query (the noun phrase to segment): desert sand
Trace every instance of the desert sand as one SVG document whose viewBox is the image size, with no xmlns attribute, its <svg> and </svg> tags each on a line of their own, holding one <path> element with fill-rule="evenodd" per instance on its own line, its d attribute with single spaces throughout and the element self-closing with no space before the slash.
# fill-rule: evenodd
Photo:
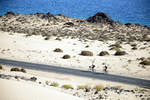
<svg viewBox="0 0 150 100">
<path fill-rule="evenodd" d="M 140 57 L 146 57 L 144 58 L 150 57 L 150 46 L 149 42 L 144 42 L 134 41 L 137 45 L 138 50 L 132 50 L 130 44 L 126 43 L 122 43 L 121 46 L 122 46 L 121 50 L 126 51 L 128 54 L 121 56 L 114 56 L 115 51 L 110 49 L 110 45 L 116 43 L 116 41 L 107 41 L 87 40 L 77 39 L 79 38 L 74 39 L 62 37 L 59 37 L 51 36 L 49 40 L 45 40 L 45 37 L 38 35 L 34 35 L 27 37 L 26 34 L 21 34 L 10 32 L 4 32 L 0 31 L 0 59 L 5 59 L 17 61 L 23 61 L 25 62 L 41 64 L 57 66 L 64 68 L 79 69 L 79 70 L 88 71 L 89 66 L 93 64 L 96 66 L 95 69 L 97 73 L 104 73 L 104 65 L 108 66 L 108 70 L 107 74 L 109 74 L 121 76 L 125 76 L 134 78 L 150 80 L 150 69 L 149 65 L 145 66 L 140 64 Z M 22 66 L 2 65 L 4 69 L 0 71 L 1 76 L 2 74 L 2 79 L 0 79 L 0 87 L 2 91 L 0 91 L 3 96 L 1 96 L 2 100 L 18 100 L 32 99 L 33 100 L 47 100 L 51 98 L 59 99 L 64 98 L 63 100 L 71 99 L 74 100 L 81 100 L 76 97 L 70 96 L 70 94 L 76 96 L 80 97 L 81 99 L 90 100 L 97 100 L 101 99 L 110 100 L 140 100 L 144 98 L 143 100 L 149 100 L 146 98 L 150 98 L 149 89 L 143 89 L 139 86 L 122 83 L 108 81 L 91 78 L 82 77 L 71 75 L 64 74 L 60 73 L 49 72 L 32 69 L 24 68 L 28 73 L 16 72 L 10 72 L 11 67 L 24 67 Z M 93 86 L 97 84 L 101 84 L 105 87 L 120 87 L 124 90 L 118 94 L 116 90 L 110 90 L 106 91 L 107 89 L 98 93 L 95 97 L 93 92 L 86 93 L 82 91 L 77 90 L 77 85 L 88 85 Z M 70 84 L 76 89 L 65 90 L 60 87 L 56 88 L 50 87 L 45 81 L 55 82 L 59 83 L 60 86 L 64 84 Z M 84 50 L 93 52 L 93 56 L 83 56 L 79 54 Z M 102 51 L 108 51 L 109 55 L 105 56 L 101 56 L 97 55 Z M 35 82 L 28 81 L 32 76 L 36 77 L 38 80 Z M 70 59 L 65 59 L 61 58 L 66 54 L 70 55 Z M 64 52 L 54 52 L 55 48 L 60 48 Z M 138 92 L 125 92 L 124 89 L 129 91 L 134 90 L 138 87 Z M 15 76 L 20 77 L 24 76 L 24 78 L 15 78 Z M 101 94 L 102 98 L 96 98 L 101 97 L 99 94 Z M 145 92 L 141 92 L 142 89 Z M 26 94 L 27 91 L 30 94 Z M 63 96 L 57 96 L 61 94 Z"/>
<path fill-rule="evenodd" d="M 24 82 L 19 82 L 10 80 L 6 80 L 0 79 L 0 91 L 1 89 L 0 93 L 1 93 L 0 99 L 3 100 L 40 100 L 45 99 L 43 100 L 48 100 L 52 99 L 59 100 L 63 98 L 65 100 L 84 100 L 82 99 L 78 99 L 80 98 L 76 97 L 63 93 L 57 91 L 51 88 L 51 89 L 46 88 L 39 86 L 34 85 L 36 84 L 28 84 Z"/>
</svg>

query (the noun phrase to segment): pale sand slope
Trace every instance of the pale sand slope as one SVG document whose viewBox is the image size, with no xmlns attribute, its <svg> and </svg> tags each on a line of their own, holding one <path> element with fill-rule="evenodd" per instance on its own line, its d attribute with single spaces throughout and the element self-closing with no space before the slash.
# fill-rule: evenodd
<svg viewBox="0 0 150 100">
<path fill-rule="evenodd" d="M 89 78 L 85 78 L 66 75 L 53 73 L 49 73 L 38 71 L 31 70 L 27 70 L 26 69 L 27 73 L 18 72 L 14 72 L 10 71 L 11 68 L 12 67 L 3 65 L 3 70 L 0 70 L 0 94 L 1 92 L 0 100 L 9 100 L 18 100 L 11 96 L 16 96 L 21 100 L 25 100 L 23 99 L 30 100 L 34 100 L 36 99 L 32 99 L 32 98 L 43 95 L 41 100 L 48 100 L 44 98 L 48 98 L 53 99 L 55 98 L 52 97 L 56 95 L 51 96 L 54 92 L 54 94 L 58 92 L 55 91 L 57 91 L 69 94 L 83 98 L 87 100 L 128 100 L 141 100 L 143 97 L 144 99 L 143 100 L 149 100 L 146 98 L 150 98 L 150 90 L 137 87 L 138 86 L 129 85 L 118 83 L 100 80 L 93 79 Z M 95 90 L 93 89 L 90 90 L 90 92 L 86 92 L 83 90 L 78 90 L 76 87 L 80 85 L 87 85 L 93 87 L 96 85 L 100 85 L 106 87 L 104 88 L 117 87 L 121 89 L 119 90 L 103 90 L 98 92 L 98 94 L 95 94 Z M 63 87 L 61 86 L 65 84 L 68 84 L 72 86 L 73 86 L 74 89 L 69 89 L 69 90 L 61 88 Z M 49 84 L 56 82 L 60 85 L 58 87 L 54 87 Z M 67 99 L 65 99 L 65 95 L 63 96 L 60 95 L 56 97 L 61 97 L 62 100 L 69 100 Z M 35 81 L 31 81 L 30 78 L 32 77 L 36 77 L 38 79 Z M 73 97 L 72 96 L 71 100 L 80 100 Z M 42 97 L 38 97 L 36 100 L 38 100 Z M 5 95 L 8 99 L 4 99 Z M 125 92 L 125 90 L 128 91 L 130 91 L 129 92 Z M 20 98 L 23 96 L 24 99 Z M 132 90 L 135 92 L 130 92 Z M 69 96 L 67 96 L 67 98 L 71 97 Z M 29 99 L 27 98 L 28 96 L 29 98 Z M 45 77 L 40 77 L 43 76 Z M 118 92 L 121 91 L 123 92 Z M 101 99 L 99 98 L 102 97 Z M 57 98 L 55 99 L 56 100 L 57 100 Z M 34 90 L 35 88 L 35 92 Z M 43 94 L 44 92 L 44 96 Z"/>
<path fill-rule="evenodd" d="M 104 73 L 103 72 L 104 65 L 102 64 L 104 63 L 108 66 L 108 70 L 110 74 L 120 75 L 134 77 L 146 79 L 150 79 L 150 66 L 144 66 L 144 67 L 139 64 L 141 62 L 136 58 L 146 57 L 150 57 L 150 43 L 148 42 L 135 42 L 138 46 L 137 45 L 138 49 L 136 50 L 132 50 L 130 45 L 125 43 L 124 43 L 120 45 L 124 48 L 121 49 L 125 51 L 129 54 L 122 56 L 114 56 L 115 51 L 113 50 L 109 50 L 110 48 L 109 46 L 114 43 L 116 42 L 114 41 L 109 41 L 105 42 L 93 40 L 89 40 L 85 42 L 83 41 L 79 41 L 79 39 L 72 39 L 68 38 L 64 39 L 62 38 L 61 37 L 62 41 L 56 40 L 55 41 L 56 37 L 51 37 L 50 40 L 44 40 L 44 37 L 40 36 L 35 36 L 25 37 L 25 34 L 21 34 L 5 32 L 0 32 L 0 58 L 10 59 L 14 60 L 31 62 L 38 63 L 53 65 L 59 66 L 62 67 L 66 67 L 85 70 L 88 70 L 88 68 L 92 63 L 93 61 L 96 66 L 96 71 Z M 82 50 L 86 50 L 94 52 L 94 56 L 90 57 L 85 56 L 81 56 L 80 53 Z M 111 54 L 108 56 L 98 56 L 99 53 L 104 50 L 107 51 Z M 69 59 L 62 59 L 63 54 L 68 54 L 72 57 Z M 59 48 L 63 50 L 63 53 L 59 53 L 52 51 L 56 48 Z M 89 45 L 88 49 L 86 46 Z M 144 48 L 145 49 L 140 49 L 140 48 Z"/>
<path fill-rule="evenodd" d="M 24 82 L 19 82 L 11 80 L 0 79 L 0 91 L 1 97 L 0 95 L 0 100 L 84 100 L 77 97 L 71 96 L 71 95 L 59 92 L 53 89 L 50 89 L 35 85 L 36 84 L 28 84 Z"/>
</svg>

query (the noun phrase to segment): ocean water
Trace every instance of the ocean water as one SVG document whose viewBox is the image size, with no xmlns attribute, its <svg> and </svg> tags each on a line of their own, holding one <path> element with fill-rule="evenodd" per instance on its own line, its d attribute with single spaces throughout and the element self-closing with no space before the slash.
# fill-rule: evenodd
<svg viewBox="0 0 150 100">
<path fill-rule="evenodd" d="M 63 14 L 69 17 L 72 17 L 84 19 L 89 17 L 93 15 L 97 12 L 104 12 L 114 20 L 116 21 L 120 21 L 122 23 L 128 23 L 126 22 L 134 23 L 138 23 L 142 25 L 146 25 L 150 27 L 150 0 L 0 0 L 0 15 L 2 15 L 9 11 L 12 11 L 18 13 L 25 14 L 41 12 L 41 13 L 45 13 L 49 12 L 53 14 Z"/>
</svg>

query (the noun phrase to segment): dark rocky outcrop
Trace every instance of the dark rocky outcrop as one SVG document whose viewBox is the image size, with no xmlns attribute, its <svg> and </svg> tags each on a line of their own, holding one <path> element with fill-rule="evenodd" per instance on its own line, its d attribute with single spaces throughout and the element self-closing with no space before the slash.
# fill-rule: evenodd
<svg viewBox="0 0 150 100">
<path fill-rule="evenodd" d="M 4 15 L 7 16 L 11 16 L 12 15 L 13 16 L 18 15 L 16 13 L 9 11 L 11 12 L 8 12 Z"/>
<path fill-rule="evenodd" d="M 50 20 L 48 19 L 53 20 L 57 20 L 57 18 L 53 15 L 49 13 L 45 14 L 44 14 L 40 17 L 43 19 L 45 19 Z"/>
<path fill-rule="evenodd" d="M 88 18 L 87 21 L 93 23 L 107 23 L 112 24 L 113 22 L 113 20 L 106 15 L 106 14 L 102 12 L 99 12 L 97 13 L 93 16 Z"/>
<path fill-rule="evenodd" d="M 30 14 L 17 14 L 12 12 L 8 12 L 8 13 L 0 17 L 0 30 L 2 31 L 9 32 L 24 33 L 30 36 L 33 35 L 52 36 L 64 37 L 64 36 L 83 39 L 100 40 L 100 41 L 109 40 L 113 40 L 130 42 L 135 40 L 140 41 L 145 41 L 149 42 L 150 40 L 150 28 L 148 27 L 142 26 L 138 24 L 132 24 L 128 23 L 124 25 L 119 22 L 116 22 L 109 18 L 105 13 L 99 12 L 94 15 L 95 16 L 90 17 L 87 19 L 82 19 L 70 18 L 63 15 L 62 14 L 54 15 L 50 13 L 45 13 L 47 14 L 42 13 Z"/>
</svg>

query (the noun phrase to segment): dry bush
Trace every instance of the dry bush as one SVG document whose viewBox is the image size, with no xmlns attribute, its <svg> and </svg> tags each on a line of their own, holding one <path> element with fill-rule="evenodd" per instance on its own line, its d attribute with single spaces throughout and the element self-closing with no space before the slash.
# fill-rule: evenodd
<svg viewBox="0 0 150 100">
<path fill-rule="evenodd" d="M 79 89 L 91 89 L 91 86 L 87 85 L 80 85 L 76 88 Z"/>
<path fill-rule="evenodd" d="M 56 82 L 53 82 L 49 85 L 51 86 L 58 87 L 60 85 Z"/>
<path fill-rule="evenodd" d="M 57 48 L 53 51 L 56 52 L 63 52 L 63 50 L 59 48 Z"/>
<path fill-rule="evenodd" d="M 69 85 L 65 84 L 67 85 L 62 85 L 62 88 L 67 89 L 72 89 L 74 88 L 70 85 Z"/>
<path fill-rule="evenodd" d="M 81 51 L 81 55 L 86 56 L 93 56 L 93 53 L 90 51 Z"/>
<path fill-rule="evenodd" d="M 105 88 L 104 87 L 103 85 L 96 85 L 95 84 L 94 89 L 96 89 L 96 91 L 101 91 Z"/>
<path fill-rule="evenodd" d="M 26 73 L 26 70 L 22 68 L 23 69 L 20 69 L 21 72 Z"/>
<path fill-rule="evenodd" d="M 115 50 L 116 51 L 121 50 L 119 49 L 123 47 L 118 43 L 116 43 L 109 46 L 110 48 L 111 46 L 110 50 Z"/>
<path fill-rule="evenodd" d="M 11 68 L 10 72 L 11 71 L 20 71 L 20 69 L 18 68 Z"/>
<path fill-rule="evenodd" d="M 121 56 L 126 54 L 128 54 L 124 51 L 117 50 L 119 51 L 115 51 L 117 52 L 113 55 L 117 56 Z"/>
<path fill-rule="evenodd" d="M 106 51 L 101 51 L 99 54 L 99 56 L 105 56 L 110 54 Z"/>
<path fill-rule="evenodd" d="M 72 58 L 69 56 L 71 55 L 65 55 L 61 58 L 66 59 Z"/>
<path fill-rule="evenodd" d="M 145 65 L 150 65 L 150 59 L 148 58 L 146 59 L 144 59 L 144 60 L 140 62 L 140 64 Z"/>
<path fill-rule="evenodd" d="M 16 67 L 15 68 L 11 68 L 10 72 L 11 71 L 16 71 L 26 73 L 26 70 L 22 68 L 23 69 L 20 69 Z"/>
<path fill-rule="evenodd" d="M 4 69 L 3 68 L 1 64 L 0 66 L 0 70 Z"/>
</svg>

